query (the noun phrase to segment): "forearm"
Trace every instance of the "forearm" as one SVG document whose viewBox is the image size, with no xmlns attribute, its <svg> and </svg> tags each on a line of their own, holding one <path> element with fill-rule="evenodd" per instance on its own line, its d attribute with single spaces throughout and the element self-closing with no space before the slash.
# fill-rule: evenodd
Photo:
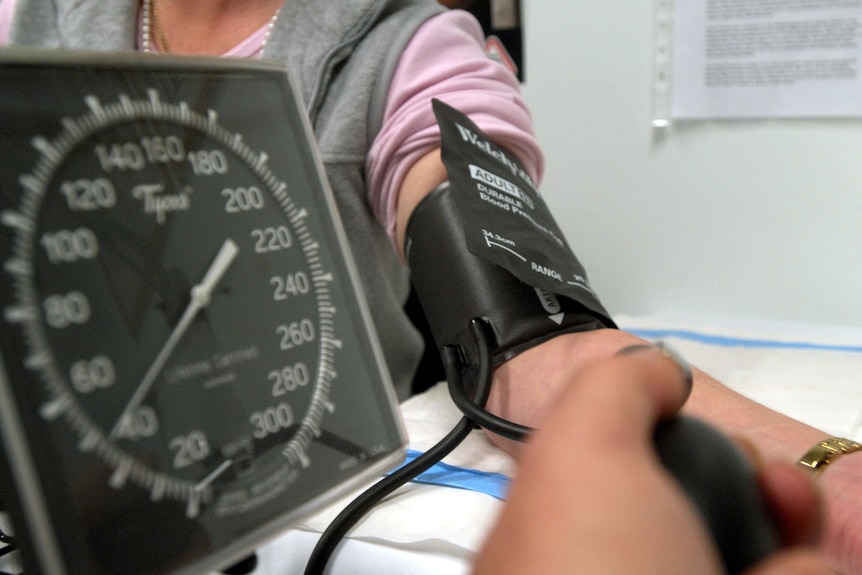
<svg viewBox="0 0 862 575">
<path fill-rule="evenodd" d="M 633 335 L 619 330 L 600 330 L 589 332 L 563 335 L 525 352 L 497 368 L 489 408 L 504 417 L 535 427 L 539 427 L 556 398 L 579 370 L 597 359 L 611 356 L 624 347 L 643 341 Z M 691 396 L 683 411 L 706 420 L 730 435 L 752 442 L 766 458 L 795 462 L 810 448 L 827 437 L 826 433 L 775 411 L 738 393 L 701 371 L 695 369 L 695 382 Z M 827 506 L 824 549 L 838 572 L 855 575 L 862 574 L 862 500 L 858 495 L 862 490 L 862 452 L 842 456 L 817 478 L 817 482 L 823 491 Z M 517 455 L 519 446 L 496 437 L 498 445 Z"/>
<path fill-rule="evenodd" d="M 775 411 L 748 399 L 701 372 L 696 374 L 696 385 L 686 408 L 687 412 L 713 422 L 732 435 L 744 438 L 754 444 L 767 456 L 795 462 L 814 445 L 828 437 L 826 433 Z M 826 505 L 826 526 L 823 543 L 824 550 L 838 572 L 853 575 L 862 573 L 862 501 L 859 496 L 862 491 L 862 453 L 853 453 L 839 458 L 818 476 L 817 481 L 824 493 Z"/>
<path fill-rule="evenodd" d="M 477 557 L 474 574 L 543 573 L 724 573 L 709 535 L 696 512 L 660 464 L 649 443 L 657 418 L 670 417 L 686 398 L 679 385 L 687 369 L 660 369 L 658 362 L 671 356 L 655 353 L 656 347 L 641 346 L 621 356 L 591 362 L 573 371 L 570 383 L 555 399 L 554 406 L 524 449 L 519 472 L 499 520 Z M 761 490 L 781 533 L 783 548 L 745 573 L 749 575 L 827 574 L 819 554 L 806 547 L 819 532 L 817 519 L 821 503 L 810 482 L 801 472 L 783 464 L 765 461 L 756 467 Z"/>
</svg>

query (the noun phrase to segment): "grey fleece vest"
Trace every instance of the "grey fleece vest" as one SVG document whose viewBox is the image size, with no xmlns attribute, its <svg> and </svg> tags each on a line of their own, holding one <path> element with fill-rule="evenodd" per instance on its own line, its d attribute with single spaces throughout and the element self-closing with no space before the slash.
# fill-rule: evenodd
<svg viewBox="0 0 862 575">
<path fill-rule="evenodd" d="M 400 399 L 406 397 L 422 350 L 422 339 L 402 311 L 409 289 L 409 272 L 399 260 L 381 224 L 375 219 L 366 197 L 364 165 L 370 145 L 380 126 L 388 87 L 402 49 L 421 22 L 444 9 L 434 0 L 286 0 L 266 48 L 266 56 L 286 62 L 296 79 L 314 129 L 322 159 L 350 242 L 386 360 Z M 10 36 L 11 43 L 56 48 L 102 50 L 133 50 L 136 42 L 138 3 L 130 0 L 19 0 Z"/>
</svg>

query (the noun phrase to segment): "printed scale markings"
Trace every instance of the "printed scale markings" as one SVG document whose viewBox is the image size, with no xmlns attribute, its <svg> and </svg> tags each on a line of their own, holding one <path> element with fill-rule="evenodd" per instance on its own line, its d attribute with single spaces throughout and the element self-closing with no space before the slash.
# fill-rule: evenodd
<svg viewBox="0 0 862 575">
<path fill-rule="evenodd" d="M 91 113 L 76 119 L 62 118 L 63 132 L 52 142 L 42 136 L 34 136 L 32 146 L 41 155 L 31 173 L 20 175 L 19 182 L 25 192 L 19 211 L 7 210 L 0 214 L 0 223 L 16 232 L 16 254 L 4 263 L 4 268 L 19 285 L 32 283 L 31 243 L 24 240 L 34 233 L 35 215 L 57 165 L 84 138 L 119 121 L 142 117 L 179 120 L 183 124 L 217 136 L 260 173 L 265 173 L 268 184 L 276 180 L 266 167 L 268 156 L 263 152 L 256 156 L 244 145 L 240 134 L 232 134 L 225 140 L 226 131 L 217 124 L 218 114 L 210 109 L 205 120 L 191 110 L 184 101 L 177 106 L 163 104 L 157 91 L 150 89 L 148 101 L 134 101 L 125 94 L 120 95 L 116 105 L 104 106 L 96 96 L 87 96 L 84 100 Z M 142 469 L 137 461 L 108 442 L 81 411 L 70 391 L 55 384 L 52 388 L 53 396 L 41 406 L 40 415 L 48 421 L 64 416 L 80 432 L 79 447 L 83 452 L 95 452 L 114 468 L 108 483 L 119 490 L 132 477 L 150 491 L 151 500 L 157 501 L 168 495 L 187 500 L 186 515 L 193 518 L 199 516 L 201 504 L 212 500 L 210 484 L 233 464 L 228 458 L 202 480 L 192 483 Z M 322 431 L 313 415 L 320 411 L 333 412 L 335 407 L 328 399 L 329 384 L 337 375 L 332 366 L 333 349 L 341 349 L 342 342 L 334 337 L 332 317 L 337 310 L 330 304 L 321 307 L 321 313 L 327 317 L 321 339 L 322 384 L 312 399 L 310 409 L 296 439 L 284 449 L 284 456 L 306 467 L 311 464 L 305 450 L 312 437 L 319 437 Z M 3 310 L 6 322 L 24 325 L 30 344 L 30 353 L 23 364 L 35 372 L 53 368 L 52 357 L 37 324 L 41 316 L 31 290 L 19 290 L 19 302 Z M 111 435 L 121 426 L 149 386 L 150 373 L 124 410 Z M 277 182 L 273 194 L 284 206 L 291 203 L 283 182 Z M 223 255 L 229 260 L 236 256 L 236 245 L 229 239 L 224 246 Z M 317 243 L 306 240 L 303 250 L 317 262 Z M 294 223 L 308 216 L 304 208 L 298 210 L 291 206 L 290 217 Z M 314 275 L 316 284 L 332 282 L 332 275 L 318 270 Z M 196 287 L 207 296 L 215 283 L 205 280 Z M 151 372 L 157 373 L 164 360 L 157 359 Z M 308 236 L 305 225 L 297 225 Z M 320 299 L 328 301 L 328 296 L 318 295 Z"/>
</svg>

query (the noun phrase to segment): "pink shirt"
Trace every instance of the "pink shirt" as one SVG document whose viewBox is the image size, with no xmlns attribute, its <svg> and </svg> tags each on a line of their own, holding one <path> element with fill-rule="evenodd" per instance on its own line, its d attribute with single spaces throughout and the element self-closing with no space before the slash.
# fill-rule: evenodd
<svg viewBox="0 0 862 575">
<path fill-rule="evenodd" d="M 531 119 L 515 76 L 501 64 L 488 58 L 484 52 L 484 39 L 478 23 L 466 12 L 451 10 L 430 19 L 420 27 L 403 52 L 388 93 L 382 128 L 372 145 L 366 161 L 366 180 L 370 205 L 390 236 L 394 238 L 398 192 L 405 175 L 416 160 L 439 146 L 439 132 L 431 105 L 431 98 L 437 98 L 462 111 L 493 139 L 518 156 L 536 181 L 540 180 L 543 168 L 543 156 L 533 133 Z M 257 57 L 268 24 L 224 55 L 237 57 Z M 15 0 L 0 0 L 0 46 L 7 43 Z"/>
<path fill-rule="evenodd" d="M 483 32 L 474 18 L 464 11 L 450 10 L 430 19 L 419 28 L 403 52 L 388 94 L 382 130 L 374 141 L 366 162 L 369 198 L 376 215 L 385 225 L 390 237 L 394 234 L 397 193 L 405 175 L 415 160 L 439 146 L 439 132 L 431 105 L 431 98 L 440 99 L 469 116 L 487 135 L 519 157 L 537 183 L 543 171 L 543 156 L 534 135 L 529 111 L 522 97 L 516 76 L 504 66 L 485 55 Z"/>
<path fill-rule="evenodd" d="M 0 46 L 5 45 L 8 41 L 9 30 L 11 23 L 12 14 L 15 2 L 15 0 L 0 0 Z"/>
</svg>

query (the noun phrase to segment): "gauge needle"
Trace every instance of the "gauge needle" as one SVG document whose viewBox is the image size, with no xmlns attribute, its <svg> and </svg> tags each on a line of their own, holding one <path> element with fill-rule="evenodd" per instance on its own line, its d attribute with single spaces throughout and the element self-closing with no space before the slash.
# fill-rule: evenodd
<svg viewBox="0 0 862 575">
<path fill-rule="evenodd" d="M 217 468 L 193 488 L 197 491 L 202 491 L 208 487 L 212 482 L 233 465 L 233 461 L 230 459 L 226 460 Z"/>
<path fill-rule="evenodd" d="M 210 265 L 202 281 L 192 288 L 190 301 L 181 318 L 142 380 L 110 433 L 110 438 L 116 438 L 124 427 L 130 422 L 132 415 L 146 396 L 168 359 L 199 311 L 209 305 L 213 291 L 239 252 L 238 245 L 229 237 L 222 245 L 218 253 Z"/>
</svg>

